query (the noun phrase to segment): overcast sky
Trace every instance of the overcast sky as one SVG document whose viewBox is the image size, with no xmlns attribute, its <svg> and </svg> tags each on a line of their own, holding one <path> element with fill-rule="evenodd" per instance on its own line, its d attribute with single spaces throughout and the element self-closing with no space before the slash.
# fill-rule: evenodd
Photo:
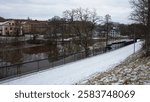
<svg viewBox="0 0 150 102">
<path fill-rule="evenodd" d="M 69 9 L 69 10 L 75 8 L 80 8 L 78 7 L 85 8 L 96 9 L 97 13 L 99 16 L 103 16 L 107 14 L 110 14 L 112 18 L 112 21 L 123 23 L 127 23 L 132 22 L 128 19 L 131 12 L 131 8 L 129 2 L 129 0 L 0 0 L 0 16 L 7 18 L 21 18 L 25 19 L 28 17 L 35 19 L 46 20 L 54 16 L 62 16 L 62 12 Z"/>
</svg>

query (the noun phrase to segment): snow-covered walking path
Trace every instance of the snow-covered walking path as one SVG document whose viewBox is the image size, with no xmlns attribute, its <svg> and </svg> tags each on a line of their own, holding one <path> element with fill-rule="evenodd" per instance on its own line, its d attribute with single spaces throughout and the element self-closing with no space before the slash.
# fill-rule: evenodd
<svg viewBox="0 0 150 102">
<path fill-rule="evenodd" d="M 6 84 L 15 85 L 27 85 L 25 84 L 32 85 L 56 85 L 54 84 L 63 85 L 74 84 L 89 77 L 89 76 L 94 74 L 98 72 L 102 72 L 107 70 L 107 69 L 111 68 L 116 65 L 117 65 L 124 60 L 133 53 L 134 44 L 127 46 L 114 51 L 110 52 L 100 55 L 82 60 L 64 65 L 53 68 L 55 69 L 50 69 L 43 71 L 34 73 L 17 78 L 7 80 L 0 84 L 3 84 L 8 85 Z M 137 51 L 141 48 L 142 42 L 137 42 L 135 45 L 136 51 Z"/>
</svg>

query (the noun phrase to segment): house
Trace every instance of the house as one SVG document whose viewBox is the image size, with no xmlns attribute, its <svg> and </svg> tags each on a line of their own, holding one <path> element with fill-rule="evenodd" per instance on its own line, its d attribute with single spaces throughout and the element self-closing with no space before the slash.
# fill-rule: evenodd
<svg viewBox="0 0 150 102">
<path fill-rule="evenodd" d="M 48 26 L 48 22 L 46 21 L 30 20 L 18 19 L 8 19 L 7 21 L 1 22 L 0 23 L 0 36 L 20 36 L 25 34 L 34 35 L 32 34 L 44 35 L 46 33 Z"/>
<path fill-rule="evenodd" d="M 23 35 L 22 30 L 22 26 L 21 28 L 20 22 L 13 20 L 8 20 L 10 21 L 0 22 L 0 35 L 3 36 L 18 36 Z"/>
<path fill-rule="evenodd" d="M 116 22 L 113 22 L 112 28 L 109 33 L 110 36 L 115 37 L 120 37 L 121 35 L 120 28 L 119 27 L 120 23 Z"/>
<path fill-rule="evenodd" d="M 45 21 L 32 20 L 29 20 L 22 22 L 23 33 L 26 34 L 37 34 L 42 35 L 46 33 L 47 29 L 48 25 L 47 27 L 48 23 L 49 22 Z"/>
<path fill-rule="evenodd" d="M 110 30 L 109 35 L 111 35 L 115 37 L 116 36 L 120 36 L 120 32 L 118 28 L 116 27 L 112 27 L 114 28 Z"/>
</svg>

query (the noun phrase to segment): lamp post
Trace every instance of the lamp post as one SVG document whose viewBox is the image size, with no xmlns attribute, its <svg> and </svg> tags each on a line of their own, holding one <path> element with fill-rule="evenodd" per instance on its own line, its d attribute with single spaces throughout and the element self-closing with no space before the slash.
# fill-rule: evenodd
<svg viewBox="0 0 150 102">
<path fill-rule="evenodd" d="M 108 44 L 108 40 L 109 28 L 109 24 L 108 26 L 110 19 L 111 21 L 111 17 L 108 13 L 105 17 L 106 25 L 107 34 L 106 35 L 106 52 L 107 50 Z"/>
<path fill-rule="evenodd" d="M 134 55 L 135 53 L 135 27 L 136 25 L 134 23 L 134 49 L 133 47 L 134 51 Z"/>
</svg>

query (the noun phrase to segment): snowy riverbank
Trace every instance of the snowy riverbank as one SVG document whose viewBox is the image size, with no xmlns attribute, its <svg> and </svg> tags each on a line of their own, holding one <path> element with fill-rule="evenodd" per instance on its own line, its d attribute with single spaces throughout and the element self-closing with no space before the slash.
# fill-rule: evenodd
<svg viewBox="0 0 150 102">
<path fill-rule="evenodd" d="M 90 78 L 87 80 L 82 81 L 77 84 L 88 85 L 150 85 L 150 57 L 148 57 L 144 56 L 143 51 L 141 51 L 127 58 L 124 62 L 112 69 L 105 72 L 99 73 L 94 75 Z"/>
<path fill-rule="evenodd" d="M 30 74 L 16 78 L 11 79 L 1 82 L 1 84 L 3 84 L 8 85 L 6 84 L 15 85 L 27 85 L 25 84 L 32 85 L 56 85 L 54 84 L 63 85 L 74 84 L 82 80 L 88 79 L 90 76 L 94 74 L 99 72 L 103 72 L 109 69 L 118 65 L 123 61 L 129 56 L 133 54 L 133 52 L 134 44 L 127 46 L 114 51 L 110 52 L 100 55 L 86 59 L 64 65 L 57 67 L 53 68 L 55 69 L 50 69 L 43 71 Z M 141 50 L 142 42 L 137 42 L 135 45 L 135 51 L 138 51 L 140 48 Z"/>
</svg>

